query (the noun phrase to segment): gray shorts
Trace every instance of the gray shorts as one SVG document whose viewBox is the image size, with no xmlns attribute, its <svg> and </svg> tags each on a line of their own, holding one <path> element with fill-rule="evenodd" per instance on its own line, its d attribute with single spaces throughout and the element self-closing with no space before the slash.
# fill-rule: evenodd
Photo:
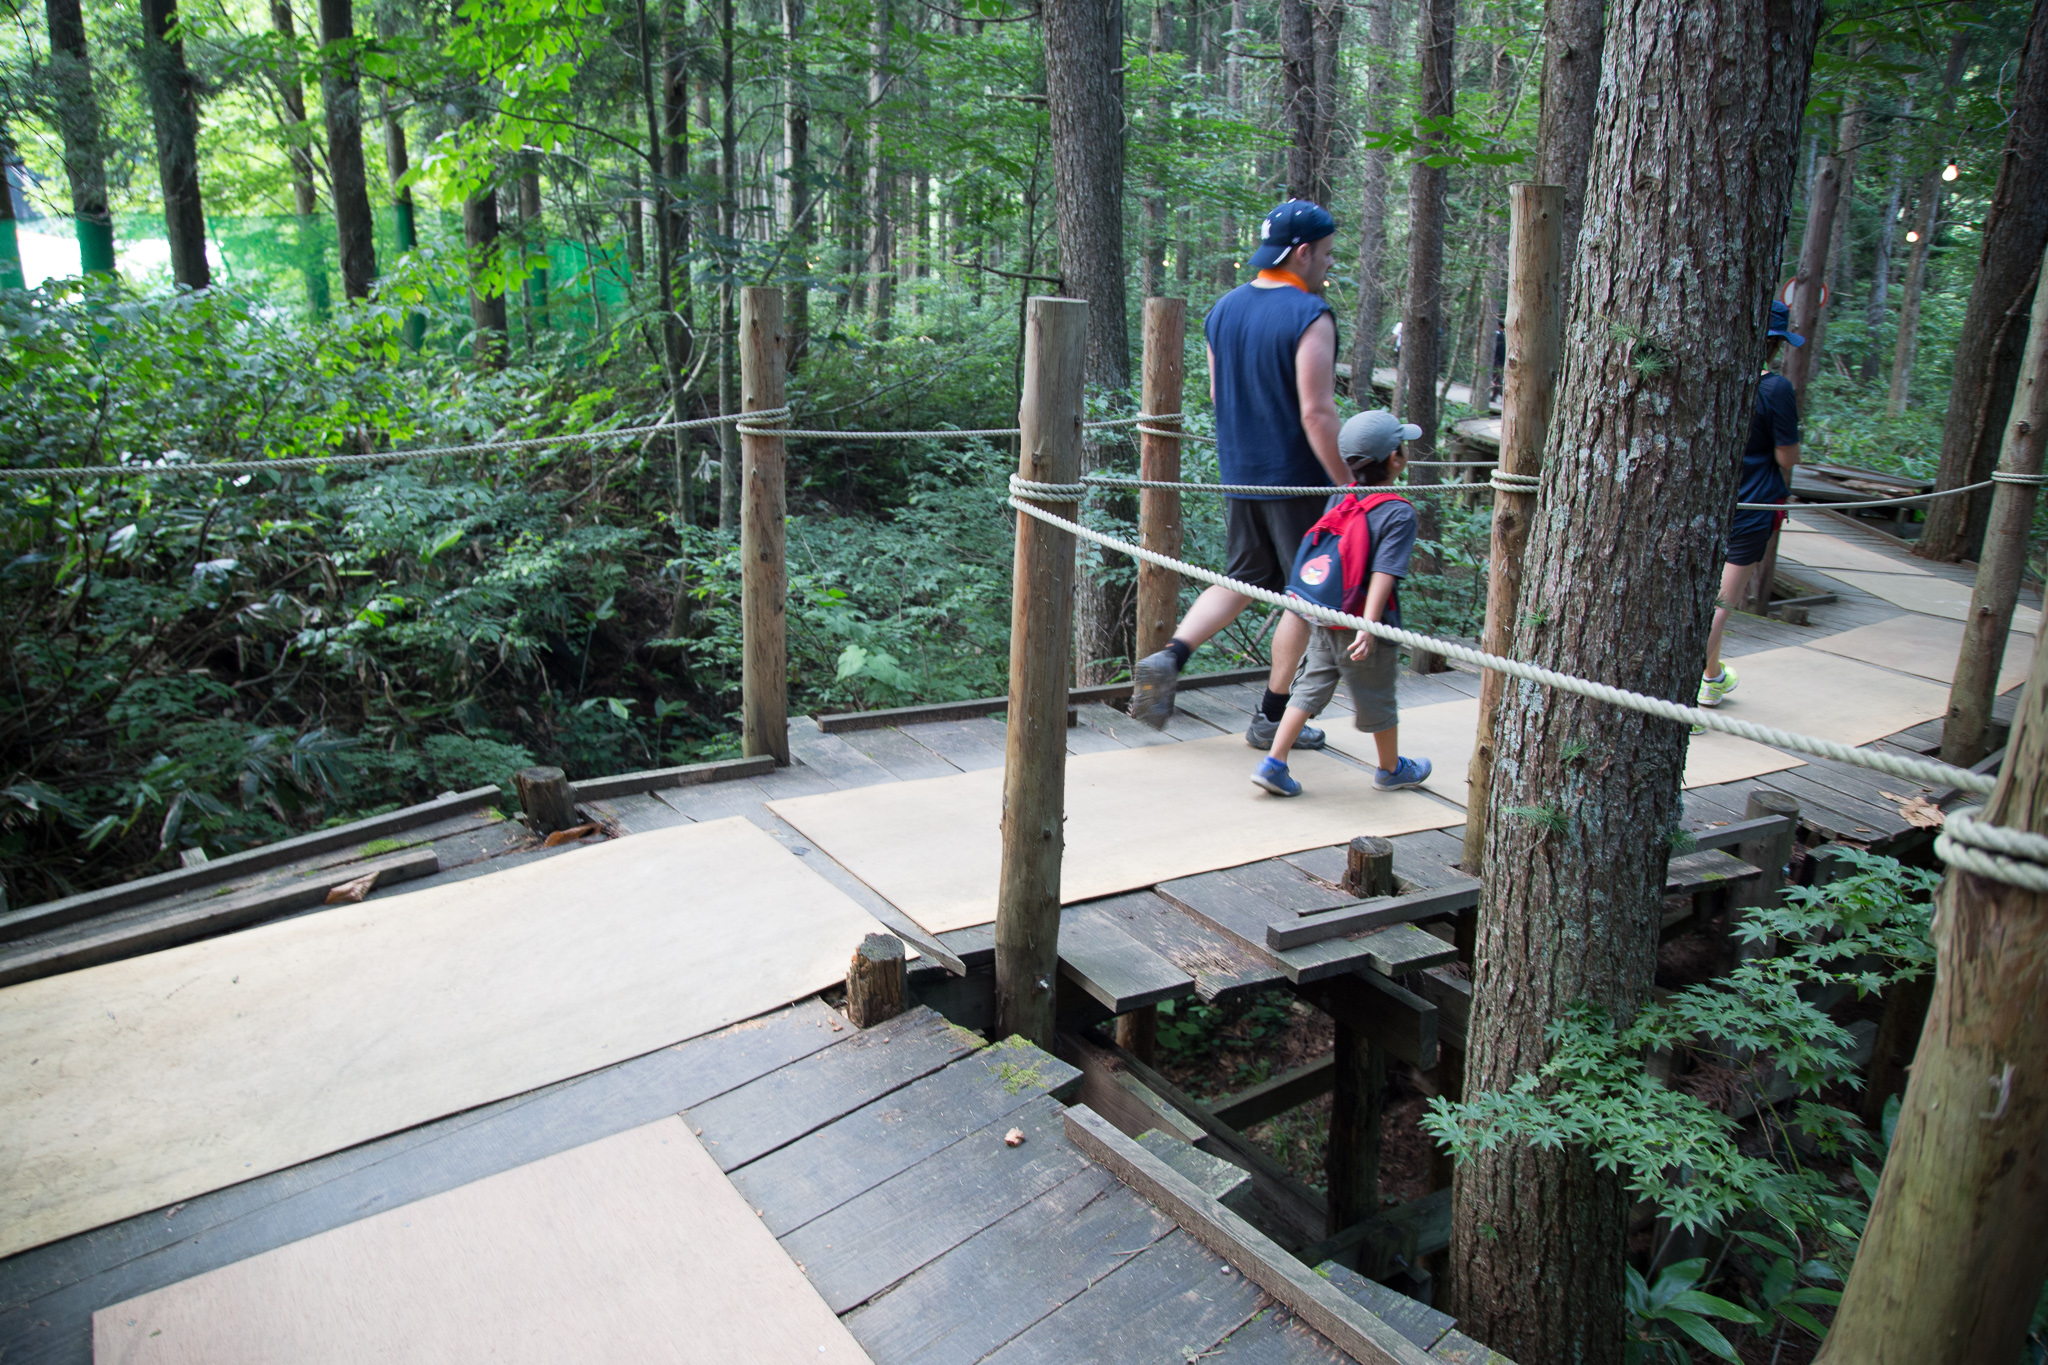
<svg viewBox="0 0 2048 1365">
<path fill-rule="evenodd" d="M 1363 661 L 1353 661 L 1347 654 L 1355 633 L 1349 629 L 1331 629 L 1318 625 L 1312 627 L 1310 643 L 1295 675 L 1288 705 L 1302 708 L 1312 717 L 1319 715 L 1333 698 L 1340 678 L 1348 685 L 1358 730 L 1375 734 L 1395 727 L 1399 721 L 1396 693 L 1399 660 L 1398 647 L 1384 640 L 1377 641 L 1371 654 Z"/>
</svg>

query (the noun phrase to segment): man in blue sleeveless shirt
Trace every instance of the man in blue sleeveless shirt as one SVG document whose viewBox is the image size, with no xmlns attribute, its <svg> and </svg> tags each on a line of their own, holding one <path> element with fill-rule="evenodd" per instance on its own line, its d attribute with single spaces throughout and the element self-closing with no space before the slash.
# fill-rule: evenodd
<svg viewBox="0 0 2048 1365">
<path fill-rule="evenodd" d="M 1250 259 L 1258 277 L 1226 294 L 1209 312 L 1205 327 L 1222 483 L 1275 488 L 1272 494 L 1240 494 L 1225 499 L 1229 577 L 1277 592 L 1284 591 L 1301 538 L 1326 508 L 1327 492 L 1296 494 L 1280 491 L 1293 486 L 1323 489 L 1352 481 L 1339 450 L 1334 386 L 1337 337 L 1334 313 L 1320 293 L 1332 262 L 1334 222 L 1327 210 L 1305 200 L 1291 199 L 1267 215 L 1259 248 Z M 1166 647 L 1135 664 L 1131 715 L 1161 729 L 1173 713 L 1175 683 L 1191 652 L 1229 625 L 1254 599 L 1213 585 L 1198 598 Z M 1276 627 L 1267 690 L 1245 736 L 1253 748 L 1269 749 L 1312 628 L 1304 618 L 1286 612 Z M 1295 748 L 1322 748 L 1324 732 L 1309 727 L 1295 742 Z"/>
<path fill-rule="evenodd" d="M 1759 381 L 1742 462 L 1737 502 L 1744 504 L 1782 504 L 1788 495 L 1787 475 L 1800 461 L 1800 434 L 1796 394 L 1793 385 L 1783 375 L 1766 368 Z M 1783 517 L 1783 512 L 1737 510 L 1733 516 L 1719 595 L 1709 637 L 1708 652 L 1696 701 L 1703 707 L 1717 707 L 1737 686 L 1736 670 L 1719 657 L 1732 603 L 1740 600 Z M 1789 312 L 1784 302 L 1772 301 L 1769 313 L 1770 358 L 1776 358 L 1780 343 L 1803 347 L 1805 338 L 1789 331 Z"/>
</svg>

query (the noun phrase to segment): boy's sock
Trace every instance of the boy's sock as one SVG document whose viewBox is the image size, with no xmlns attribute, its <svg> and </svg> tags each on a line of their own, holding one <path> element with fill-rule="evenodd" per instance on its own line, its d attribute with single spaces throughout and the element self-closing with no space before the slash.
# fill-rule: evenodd
<svg viewBox="0 0 2048 1365">
<path fill-rule="evenodd" d="M 1173 655 L 1177 672 L 1184 669 L 1192 653 L 1192 647 L 1179 639 L 1174 637 L 1166 644 L 1166 650 Z"/>
<path fill-rule="evenodd" d="M 1285 711 L 1290 694 L 1275 692 L 1268 687 L 1264 692 L 1261 704 L 1261 713 L 1264 718 L 1275 723 L 1281 720 Z"/>
</svg>

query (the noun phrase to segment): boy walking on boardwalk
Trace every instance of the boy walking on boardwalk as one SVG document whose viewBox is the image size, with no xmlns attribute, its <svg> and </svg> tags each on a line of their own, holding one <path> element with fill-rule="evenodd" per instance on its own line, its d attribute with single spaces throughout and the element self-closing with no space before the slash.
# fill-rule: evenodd
<svg viewBox="0 0 2048 1365">
<path fill-rule="evenodd" d="M 1408 500 L 1392 492 L 1368 493 L 1364 489 L 1391 484 L 1407 467 L 1401 443 L 1421 436 L 1419 427 L 1401 422 L 1384 409 L 1359 413 L 1344 424 L 1339 435 L 1339 450 L 1357 485 L 1332 497 L 1325 517 L 1302 538 L 1288 594 L 1337 606 L 1344 612 L 1399 627 L 1398 583 L 1406 575 L 1418 526 Z M 1298 796 L 1303 787 L 1289 772 L 1287 758 L 1307 723 L 1329 705 L 1340 679 L 1350 688 L 1356 729 L 1374 734 L 1378 757 L 1375 787 L 1391 792 L 1421 786 L 1433 770 L 1429 760 L 1402 757 L 1398 752 L 1397 650 L 1362 629 L 1355 632 L 1314 624 L 1268 755 L 1253 774 L 1252 782 L 1277 796 Z M 1364 562 L 1354 565 L 1342 559 L 1356 544 L 1357 520 L 1362 518 L 1366 535 Z M 1345 501 L 1356 498 L 1363 512 L 1344 508 Z"/>
</svg>

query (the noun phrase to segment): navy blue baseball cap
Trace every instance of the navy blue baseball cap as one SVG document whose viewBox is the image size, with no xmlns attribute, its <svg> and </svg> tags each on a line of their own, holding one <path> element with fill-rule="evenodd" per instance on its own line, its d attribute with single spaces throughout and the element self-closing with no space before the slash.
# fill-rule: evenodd
<svg viewBox="0 0 2048 1365">
<path fill-rule="evenodd" d="M 1770 305 L 1770 319 L 1767 337 L 1783 339 L 1792 347 L 1803 347 L 1806 338 L 1789 330 L 1789 311 L 1785 303 L 1774 300 Z"/>
<path fill-rule="evenodd" d="M 1261 244 L 1249 258 L 1248 265 L 1254 269 L 1272 268 L 1293 247 L 1316 241 L 1334 234 L 1335 228 L 1333 216 L 1319 205 L 1303 199 L 1290 199 L 1268 214 L 1264 221 Z"/>
</svg>

